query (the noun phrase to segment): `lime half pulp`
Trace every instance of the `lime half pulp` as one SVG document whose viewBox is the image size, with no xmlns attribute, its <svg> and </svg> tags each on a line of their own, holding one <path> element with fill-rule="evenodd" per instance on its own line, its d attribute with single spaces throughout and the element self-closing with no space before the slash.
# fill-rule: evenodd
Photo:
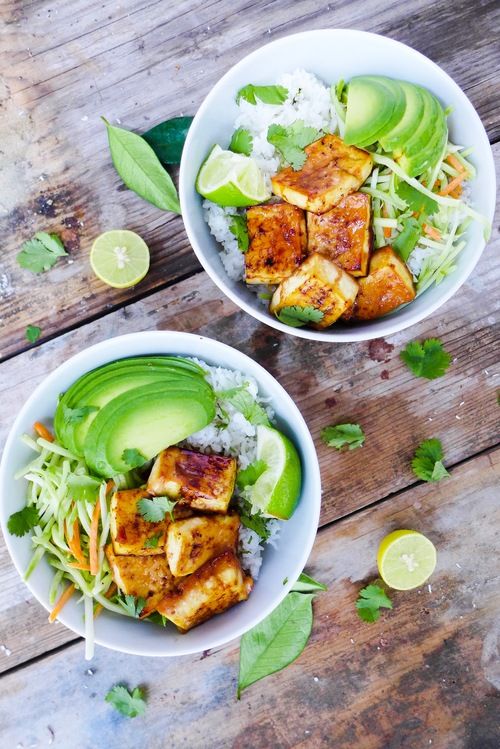
<svg viewBox="0 0 500 749">
<path fill-rule="evenodd" d="M 127 230 L 112 230 L 99 235 L 93 243 L 90 255 L 90 263 L 95 274 L 105 283 L 116 288 L 127 288 L 133 286 L 142 280 L 149 270 L 150 256 L 148 247 L 142 238 L 134 232 Z"/>
<path fill-rule="evenodd" d="M 252 158 L 221 149 L 219 145 L 215 145 L 200 170 L 196 182 L 196 189 L 205 198 L 221 206 L 227 206 L 242 207 L 262 203 L 270 198 L 270 193 L 266 186 L 264 177 L 256 162 Z"/>
<path fill-rule="evenodd" d="M 398 530 L 389 534 L 381 541 L 377 556 L 377 561 L 379 572 L 383 580 L 389 587 L 399 590 L 407 590 L 419 587 L 428 579 L 435 569 L 437 558 L 436 549 L 430 540 L 421 533 L 411 530 Z"/>
</svg>

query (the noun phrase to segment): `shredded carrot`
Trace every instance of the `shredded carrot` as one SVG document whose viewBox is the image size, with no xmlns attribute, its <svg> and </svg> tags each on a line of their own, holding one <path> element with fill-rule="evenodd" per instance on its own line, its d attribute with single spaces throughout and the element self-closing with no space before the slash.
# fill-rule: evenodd
<svg viewBox="0 0 500 749">
<path fill-rule="evenodd" d="M 105 593 L 105 597 L 108 599 L 112 597 L 115 593 L 117 589 L 116 583 L 112 583 L 109 588 L 107 592 Z M 95 609 L 94 612 L 94 618 L 95 618 L 100 614 L 103 609 L 103 608 L 102 604 L 98 604 Z"/>
<path fill-rule="evenodd" d="M 464 166 L 454 154 L 449 154 L 445 160 L 446 160 L 448 164 L 449 164 L 459 172 L 463 172 L 466 171 L 464 167 Z"/>
<path fill-rule="evenodd" d="M 50 442 L 54 442 L 54 438 L 50 431 L 40 422 L 36 421 L 33 426 L 34 430 L 38 435 L 40 437 Z"/>
<path fill-rule="evenodd" d="M 75 584 L 70 584 L 62 594 L 56 603 L 49 616 L 49 622 L 54 622 L 67 602 L 68 602 L 72 595 L 75 590 Z"/>
<path fill-rule="evenodd" d="M 423 224 L 423 230 L 428 236 L 437 241 L 441 240 L 441 235 L 439 231 L 434 227 L 431 226 L 427 224 Z"/>
<path fill-rule="evenodd" d="M 89 564 L 83 564 L 79 562 L 71 562 L 67 564 L 69 565 L 67 566 L 83 571 L 90 571 L 90 567 Z"/>
<path fill-rule="evenodd" d="M 108 494 L 114 487 L 115 486 L 114 481 L 110 480 L 108 480 L 106 484 L 106 494 Z"/>
<path fill-rule="evenodd" d="M 82 550 L 80 541 L 80 537 L 79 522 L 76 518 L 73 525 L 73 534 L 71 540 L 67 531 L 67 526 L 65 526 L 66 533 L 65 533 L 67 542 L 70 549 L 73 555 L 80 565 L 87 565 L 87 560 Z"/>
<path fill-rule="evenodd" d="M 459 198 L 462 194 L 462 185 L 458 184 L 456 187 L 453 191 L 449 193 L 450 196 L 454 198 Z"/>
<path fill-rule="evenodd" d="M 89 550 L 90 570 L 91 574 L 96 575 L 98 572 L 98 529 L 100 513 L 100 502 L 97 498 L 92 515 L 91 526 L 89 540 Z"/>
<path fill-rule="evenodd" d="M 444 188 L 440 190 L 439 195 L 446 195 L 453 191 L 456 187 L 460 185 L 463 180 L 467 178 L 467 172 L 463 171 L 452 179 Z"/>
</svg>

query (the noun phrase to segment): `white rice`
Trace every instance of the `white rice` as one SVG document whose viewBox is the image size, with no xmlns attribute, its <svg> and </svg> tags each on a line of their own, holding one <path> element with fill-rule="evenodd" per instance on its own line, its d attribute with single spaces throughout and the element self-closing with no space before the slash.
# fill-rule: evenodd
<svg viewBox="0 0 500 749">
<path fill-rule="evenodd" d="M 298 69 L 293 72 L 281 75 L 274 83 L 284 86 L 288 91 L 287 100 L 281 105 L 270 105 L 259 101 L 254 105 L 242 99 L 239 104 L 239 113 L 234 124 L 234 130 L 240 127 L 247 129 L 253 137 L 252 155 L 263 173 L 267 184 L 270 189 L 270 178 L 279 171 L 281 162 L 277 151 L 267 140 L 268 127 L 273 124 L 289 125 L 298 120 L 302 120 L 305 124 L 327 132 L 334 132 L 337 127 L 337 119 L 330 95 L 330 89 L 314 75 L 302 69 Z M 230 279 L 237 281 L 244 280 L 244 256 L 239 249 L 236 239 L 229 229 L 231 217 L 238 213 L 238 209 L 230 207 L 223 208 L 205 199 L 203 205 L 205 218 L 215 239 L 222 245 L 220 255 L 224 268 Z"/>
<path fill-rule="evenodd" d="M 216 408 L 216 416 L 211 424 L 188 438 L 184 443 L 188 447 L 206 453 L 214 453 L 237 457 L 238 470 L 244 469 L 256 459 L 257 454 L 256 449 L 257 445 L 256 426 L 251 423 L 234 407 L 225 400 L 223 409 L 218 400 Z M 242 566 L 256 580 L 263 560 L 264 543 L 274 544 L 279 534 L 281 522 L 277 520 L 269 520 L 267 526 L 271 536 L 264 542 L 257 533 L 241 524 L 239 536 L 239 553 Z M 214 389 L 216 393 L 245 385 L 248 391 L 265 410 L 270 420 L 274 419 L 274 412 L 267 400 L 258 395 L 258 385 L 255 379 L 239 371 L 208 365 L 203 361 L 194 359 L 207 373 L 207 379 Z M 235 495 L 239 495 L 238 488 Z"/>
</svg>

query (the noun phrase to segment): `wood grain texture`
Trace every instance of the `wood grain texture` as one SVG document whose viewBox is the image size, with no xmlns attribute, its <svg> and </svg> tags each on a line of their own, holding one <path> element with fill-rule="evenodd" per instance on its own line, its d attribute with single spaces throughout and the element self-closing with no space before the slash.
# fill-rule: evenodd
<svg viewBox="0 0 500 749">
<path fill-rule="evenodd" d="M 41 2 L 25 4 L 11 0 L 1 6 L 4 26 L 0 56 L 4 72 L 0 160 L 7 189 L 0 199 L 1 230 L 4 242 L 0 268 L 0 358 L 25 349 L 24 330 L 29 323 L 41 326 L 43 340 L 188 275 L 199 268 L 185 235 L 180 218 L 159 211 L 123 188 L 111 164 L 100 114 L 139 132 L 178 113 L 193 114 L 212 85 L 238 59 L 269 40 L 297 31 L 326 27 L 354 27 L 382 33 L 412 45 L 442 65 L 470 95 L 494 141 L 499 137 L 500 129 L 497 106 L 499 86 L 495 70 L 495 27 L 499 5 L 492 0 L 452 2 L 448 0 L 374 3 L 304 0 L 273 2 L 174 0 L 125 0 L 117 4 L 89 1 L 77 3 Z M 89 271 L 88 254 L 92 241 L 101 231 L 124 226 L 140 232 L 152 249 L 152 270 L 136 289 L 123 291 L 107 288 Z M 18 267 L 15 257 L 23 241 L 40 229 L 60 232 L 71 254 L 49 273 L 38 277 Z"/>
<path fill-rule="evenodd" d="M 424 749 L 492 749 L 500 744 L 496 688 L 500 687 L 500 672 L 496 655 L 500 634 L 496 616 L 500 602 L 500 566 L 498 554 L 500 451 L 467 462 L 437 486 L 421 485 L 374 509 L 368 509 L 320 531 L 307 571 L 330 586 L 328 592 L 316 597 L 313 635 L 303 655 L 286 670 L 248 688 L 238 703 L 235 698 L 238 650 L 237 644 L 204 655 L 175 659 L 148 659 L 122 655 L 99 648 L 89 674 L 81 642 L 4 676 L 0 705 L 0 723 L 4 746 L 45 746 L 53 731 L 55 746 L 85 749 L 96 746 L 136 749 L 139 735 L 151 749 L 168 746 L 195 749 L 250 749 L 312 747 L 316 749 Z M 418 528 L 431 537 L 438 549 L 438 566 L 429 584 L 416 591 L 392 594 L 394 609 L 384 612 L 376 624 L 361 623 L 353 606 L 360 587 L 376 578 L 375 554 L 382 535 L 400 527 Z M 145 686 L 148 698 L 147 716 L 130 722 L 116 714 L 104 700 L 105 693 L 117 682 Z M 18 705 L 23 705 L 24 721 L 19 721 Z"/>
</svg>

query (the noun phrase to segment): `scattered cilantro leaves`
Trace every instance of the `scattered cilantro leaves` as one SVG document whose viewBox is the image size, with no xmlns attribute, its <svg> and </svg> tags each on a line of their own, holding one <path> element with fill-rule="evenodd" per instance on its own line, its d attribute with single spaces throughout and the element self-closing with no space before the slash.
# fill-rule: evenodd
<svg viewBox="0 0 500 749">
<path fill-rule="evenodd" d="M 114 685 L 105 697 L 105 701 L 110 703 L 116 710 L 126 717 L 133 718 L 144 714 L 146 710 L 146 704 L 143 691 L 138 687 L 134 688 L 131 693 L 124 685 Z"/>
<path fill-rule="evenodd" d="M 150 498 L 143 498 L 138 501 L 137 505 L 141 516 L 150 522 L 161 522 L 165 517 L 166 513 L 169 513 L 172 520 L 174 520 L 173 511 L 177 501 L 174 501 L 165 496 Z"/>
<path fill-rule="evenodd" d="M 231 217 L 231 222 L 229 225 L 229 230 L 235 237 L 237 241 L 239 250 L 243 253 L 247 252 L 249 245 L 249 237 L 247 227 L 247 220 L 246 215 L 236 214 Z"/>
<path fill-rule="evenodd" d="M 22 246 L 21 251 L 17 256 L 17 262 L 21 267 L 29 270 L 34 273 L 39 273 L 47 271 L 56 263 L 59 257 L 67 255 L 62 242 L 57 235 L 44 232 L 37 232 L 33 238 L 25 242 Z"/>
<path fill-rule="evenodd" d="M 333 426 L 328 426 L 321 430 L 321 437 L 324 443 L 339 450 L 343 447 L 348 446 L 349 451 L 362 446 L 366 436 L 365 435 L 360 425 L 347 423 Z"/>
<path fill-rule="evenodd" d="M 65 424 L 73 424 L 78 423 L 82 421 L 90 414 L 95 412 L 99 410 L 99 408 L 95 406 L 84 406 L 77 408 L 71 408 L 63 404 L 63 420 Z"/>
<path fill-rule="evenodd" d="M 136 618 L 138 618 L 144 608 L 146 601 L 144 598 L 140 597 L 136 598 L 135 596 L 131 595 L 125 595 L 124 598 L 118 598 L 119 602 L 129 616 Z"/>
<path fill-rule="evenodd" d="M 321 132 L 315 128 L 308 126 L 301 120 L 297 120 L 288 126 L 273 124 L 268 127 L 267 140 L 279 151 L 283 158 L 294 170 L 298 170 L 302 168 L 306 160 L 306 156 L 304 148 L 321 137 Z"/>
<path fill-rule="evenodd" d="M 246 419 L 251 423 L 255 425 L 263 424 L 269 426 L 269 419 L 265 410 L 256 400 L 247 389 L 245 384 L 244 386 L 232 388 L 218 393 L 219 398 L 230 403 L 236 409 L 241 412 Z"/>
<path fill-rule="evenodd" d="M 33 505 L 28 505 L 21 510 L 10 515 L 7 524 L 8 531 L 13 535 L 20 537 L 24 536 L 27 533 L 39 523 L 40 517 L 37 508 Z"/>
<path fill-rule="evenodd" d="M 239 153 L 248 156 L 252 153 L 253 138 L 249 130 L 242 128 L 237 128 L 234 132 L 228 149 L 235 153 Z"/>
<path fill-rule="evenodd" d="M 29 343 L 33 343 L 37 341 L 41 334 L 41 328 L 30 324 L 26 327 L 25 336 Z"/>
<path fill-rule="evenodd" d="M 378 620 L 380 615 L 380 609 L 385 608 L 392 609 L 392 603 L 390 599 L 382 588 L 374 584 L 370 584 L 359 592 L 359 596 L 355 605 L 359 616 L 363 621 L 370 622 L 374 622 Z"/>
<path fill-rule="evenodd" d="M 324 316 L 322 311 L 310 306 L 301 307 L 297 305 L 284 307 L 275 315 L 279 320 L 285 324 L 294 327 L 300 327 L 310 322 L 316 323 L 321 321 Z"/>
<path fill-rule="evenodd" d="M 434 200 L 402 180 L 396 189 L 397 194 L 406 202 L 409 209 L 413 212 L 425 213 L 427 216 L 431 216 L 438 210 L 438 203 Z"/>
<path fill-rule="evenodd" d="M 268 521 L 259 511 L 254 511 L 249 500 L 241 499 L 239 508 L 240 520 L 243 525 L 256 533 L 265 541 L 270 537 L 270 532 L 267 525 Z"/>
<path fill-rule="evenodd" d="M 128 448 L 123 451 L 121 458 L 131 469 L 139 467 L 149 460 L 138 450 L 134 448 Z"/>
<path fill-rule="evenodd" d="M 148 538 L 144 543 L 144 548 L 157 548 L 158 546 L 159 540 L 162 534 L 161 532 L 158 533 Z"/>
<path fill-rule="evenodd" d="M 422 442 L 418 447 L 412 461 L 412 469 L 415 475 L 422 480 L 431 482 L 438 481 L 443 478 L 449 476 L 449 474 L 442 462 L 444 456 L 441 441 L 435 438 L 431 438 Z"/>
<path fill-rule="evenodd" d="M 445 374 L 451 362 L 451 356 L 443 347 L 443 343 L 438 339 L 432 338 L 421 341 L 413 341 L 409 342 L 404 350 L 400 352 L 400 357 L 415 376 L 433 380 Z"/>
<path fill-rule="evenodd" d="M 278 105 L 284 103 L 288 95 L 288 91 L 285 87 L 277 85 L 258 86 L 252 84 L 248 84 L 239 90 L 236 96 L 237 105 L 243 99 L 253 105 L 257 104 L 257 99 L 264 103 Z"/>
<path fill-rule="evenodd" d="M 265 461 L 261 460 L 256 460 L 245 468 L 239 471 L 236 478 L 236 483 L 239 488 L 243 489 L 248 486 L 253 486 L 257 480 L 267 468 Z"/>
</svg>

